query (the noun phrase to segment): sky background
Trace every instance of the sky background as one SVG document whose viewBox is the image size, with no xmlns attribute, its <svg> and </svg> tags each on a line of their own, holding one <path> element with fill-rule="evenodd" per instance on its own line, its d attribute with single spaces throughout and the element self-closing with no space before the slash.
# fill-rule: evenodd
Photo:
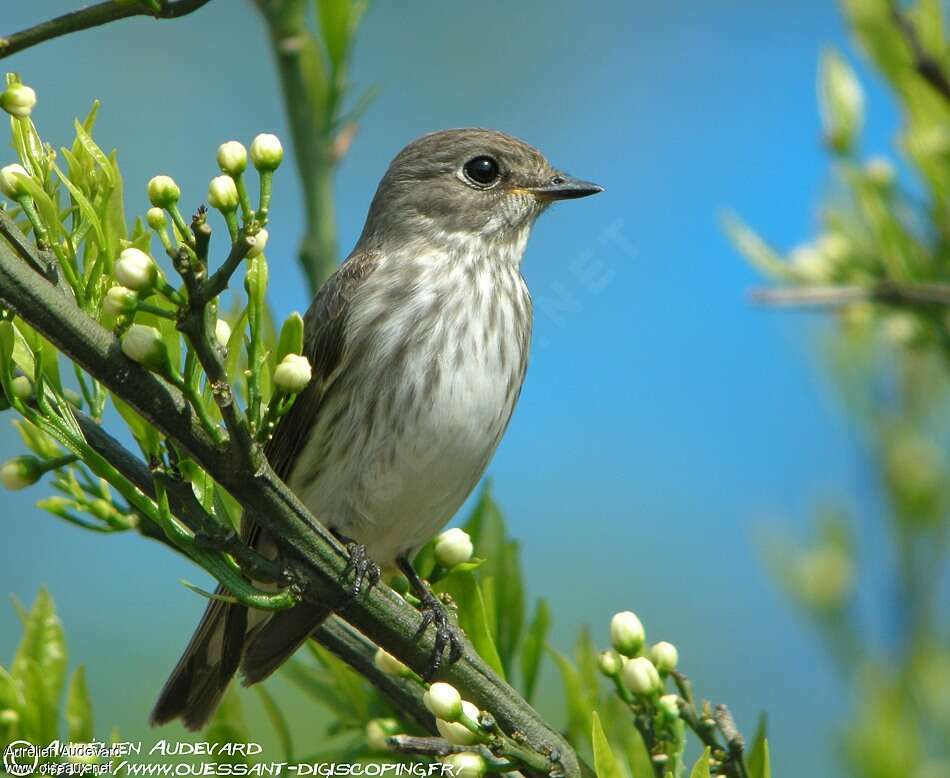
<svg viewBox="0 0 950 778">
<path fill-rule="evenodd" d="M 778 521 L 798 532 L 823 497 L 841 497 L 857 508 L 870 547 L 864 564 L 875 569 L 874 504 L 864 453 L 825 376 L 818 351 L 821 318 L 755 308 L 746 293 L 760 281 L 731 248 L 718 221 L 724 209 L 733 209 L 779 246 L 790 247 L 812 235 L 828 170 L 814 97 L 817 57 L 825 45 L 839 46 L 857 64 L 867 91 L 868 119 L 862 153 L 887 153 L 898 123 L 890 98 L 856 58 L 833 2 L 500 2 L 377 2 L 364 20 L 351 73 L 356 88 L 380 88 L 337 178 L 340 249 L 353 245 L 381 172 L 404 143 L 425 132 L 445 127 L 480 126 L 502 129 L 535 144 L 559 167 L 605 186 L 604 195 L 553 207 L 537 224 L 522 267 L 536 303 L 535 337 L 525 391 L 489 472 L 514 534 L 521 540 L 530 590 L 555 602 L 555 645 L 565 649 L 581 622 L 605 645 L 610 614 L 630 607 L 642 616 L 650 640 L 671 639 L 701 695 L 729 704 L 750 736 L 760 709 L 770 716 L 773 761 L 778 775 L 834 775 L 833 735 L 847 701 L 815 637 L 782 598 L 759 561 L 756 540 L 762 527 Z M 174 175 L 188 204 L 203 199 L 219 142 L 270 130 L 288 139 L 273 67 L 259 20 L 246 2 L 217 0 L 182 22 L 131 20 L 45 44 L 7 60 L 40 95 L 34 118 L 45 138 L 61 146 L 94 97 L 103 101 L 95 136 L 107 150 L 118 146 L 129 214 L 146 210 L 145 181 L 158 172 Z M 2 495 L 5 542 L 0 550 L 0 589 L 29 602 L 41 584 L 49 586 L 66 627 L 72 661 L 86 663 L 101 737 L 116 723 L 125 736 L 146 736 L 146 714 L 205 604 L 176 581 L 205 582 L 199 572 L 161 547 L 135 537 L 87 535 L 32 508 L 44 488 Z M 295 170 L 288 160 L 277 175 L 270 233 L 271 305 L 280 318 L 310 302 L 293 257 L 301 226 Z M 4 8 L 3 33 L 78 7 L 78 2 L 35 0 Z M 0 661 L 7 663 L 19 634 L 13 608 L 0 604 Z M 19 453 L 19 440 L 2 420 L 0 455 Z"/>
</svg>

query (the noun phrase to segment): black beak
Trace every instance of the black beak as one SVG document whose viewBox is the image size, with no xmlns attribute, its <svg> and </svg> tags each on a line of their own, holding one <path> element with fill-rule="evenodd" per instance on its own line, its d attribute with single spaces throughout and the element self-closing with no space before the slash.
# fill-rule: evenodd
<svg viewBox="0 0 950 778">
<path fill-rule="evenodd" d="M 546 183 L 539 186 L 527 188 L 530 192 L 542 199 L 553 200 L 575 199 L 590 196 L 604 191 L 603 187 L 593 183 L 575 178 L 559 172 Z"/>
</svg>

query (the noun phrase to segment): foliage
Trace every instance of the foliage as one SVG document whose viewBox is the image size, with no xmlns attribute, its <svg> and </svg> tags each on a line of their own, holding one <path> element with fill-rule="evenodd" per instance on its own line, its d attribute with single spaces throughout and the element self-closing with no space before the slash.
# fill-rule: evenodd
<svg viewBox="0 0 950 778">
<path fill-rule="evenodd" d="M 844 10 L 858 43 L 889 85 L 904 121 L 897 143 L 903 167 L 881 158 L 861 159 L 862 98 L 859 80 L 841 55 L 828 53 L 819 72 L 819 96 L 835 186 L 821 211 L 819 236 L 784 256 L 735 220 L 730 231 L 746 258 L 783 286 L 762 295 L 765 300 L 781 303 L 834 306 L 836 328 L 827 336 L 826 362 L 845 409 L 861 432 L 875 486 L 868 501 L 878 501 L 857 514 L 836 501 L 822 507 L 815 516 L 813 537 L 790 556 L 787 538 L 767 545 L 767 559 L 789 597 L 815 625 L 851 694 L 854 712 L 843 726 L 843 760 L 852 775 L 879 778 L 950 775 L 950 650 L 946 604 L 940 601 L 939 586 L 950 570 L 950 466 L 946 454 L 950 440 L 950 209 L 950 168 L 947 155 L 950 101 L 945 72 L 947 43 L 941 3 L 923 0 L 906 11 L 884 0 L 846 0 Z M 865 564 L 877 514 L 883 517 L 893 563 L 884 568 Z M 862 597 L 861 592 L 893 592 Z"/>
</svg>

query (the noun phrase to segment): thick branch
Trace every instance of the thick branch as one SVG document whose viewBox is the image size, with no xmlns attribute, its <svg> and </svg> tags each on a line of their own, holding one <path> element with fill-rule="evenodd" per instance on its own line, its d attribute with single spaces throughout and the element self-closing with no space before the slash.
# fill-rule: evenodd
<svg viewBox="0 0 950 778">
<path fill-rule="evenodd" d="M 303 596 L 312 601 L 335 606 L 347 601 L 347 591 L 342 579 L 346 563 L 345 552 L 328 531 L 322 527 L 266 464 L 260 472 L 251 473 L 225 456 L 208 435 L 181 393 L 123 356 L 116 337 L 86 315 L 74 303 L 22 260 L 5 240 L 0 240 L 0 299 L 77 364 L 119 396 L 163 434 L 173 440 L 243 505 L 276 542 L 293 578 L 301 584 Z M 491 711 L 505 732 L 520 731 L 535 750 L 560 754 L 562 771 L 570 777 L 590 773 L 567 743 L 510 687 L 495 674 L 468 644 L 461 659 L 439 673 L 479 707 Z M 341 615 L 370 639 L 394 654 L 420 674 L 425 671 L 434 642 L 434 631 L 431 627 L 419 638 L 415 637 L 422 623 L 421 614 L 387 586 L 378 585 L 347 606 Z M 0 232 L 16 231 L 16 226 L 0 213 Z"/>
<path fill-rule="evenodd" d="M 169 19 L 176 18 L 195 12 L 210 0 L 179 0 L 175 2 L 161 1 L 161 9 L 157 11 L 144 2 L 129 2 L 129 0 L 111 0 L 71 12 L 0 39 L 0 60 L 17 52 L 60 36 L 102 25 L 118 20 L 136 16 L 150 16 L 157 19 Z"/>
<path fill-rule="evenodd" d="M 899 305 L 950 305 L 950 284 L 930 283 L 901 283 L 885 281 L 871 285 L 833 286 L 814 286 L 753 290 L 750 295 L 753 301 L 766 305 L 796 307 L 836 307 L 863 301 Z"/>
</svg>

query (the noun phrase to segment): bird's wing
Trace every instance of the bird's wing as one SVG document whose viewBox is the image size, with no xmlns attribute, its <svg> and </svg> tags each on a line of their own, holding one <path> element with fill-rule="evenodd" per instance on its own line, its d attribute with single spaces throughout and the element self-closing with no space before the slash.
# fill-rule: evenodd
<svg viewBox="0 0 950 778">
<path fill-rule="evenodd" d="M 297 396 L 291 409 L 280 421 L 273 435 L 265 446 L 265 453 L 272 468 L 283 480 L 287 479 L 301 449 L 305 445 L 318 416 L 326 391 L 336 378 L 344 362 L 344 354 L 347 342 L 346 325 L 348 306 L 358 288 L 378 265 L 379 255 L 375 252 L 359 252 L 351 255 L 330 277 L 318 292 L 305 316 L 305 331 L 304 354 L 312 365 L 312 378 L 308 386 Z"/>
</svg>

